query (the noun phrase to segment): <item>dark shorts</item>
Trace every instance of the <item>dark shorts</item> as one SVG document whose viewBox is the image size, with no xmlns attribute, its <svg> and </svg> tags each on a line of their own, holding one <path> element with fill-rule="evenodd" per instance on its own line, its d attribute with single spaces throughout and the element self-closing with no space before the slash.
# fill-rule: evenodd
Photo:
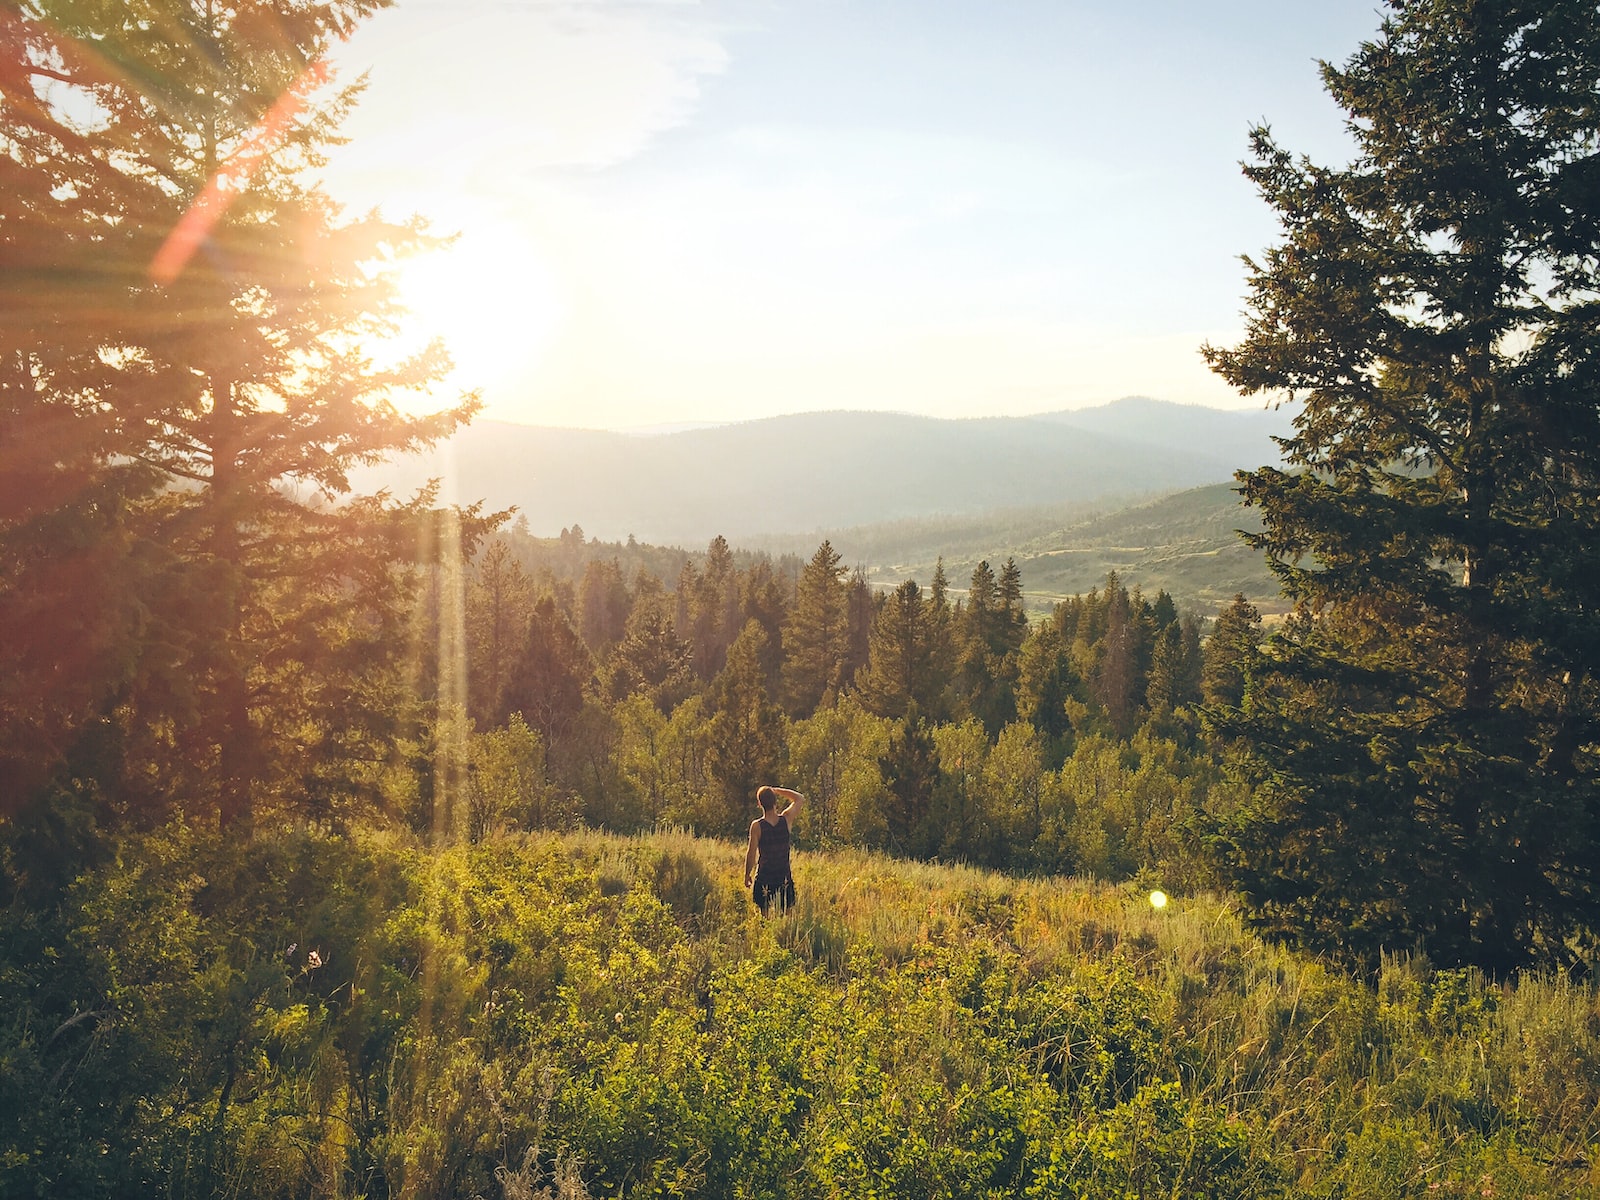
<svg viewBox="0 0 1600 1200">
<path fill-rule="evenodd" d="M 758 874 L 755 879 L 753 889 L 753 899 L 764 914 L 768 914 L 774 903 L 782 911 L 794 905 L 796 898 L 795 887 L 792 876 L 780 879 L 764 878 Z"/>
</svg>

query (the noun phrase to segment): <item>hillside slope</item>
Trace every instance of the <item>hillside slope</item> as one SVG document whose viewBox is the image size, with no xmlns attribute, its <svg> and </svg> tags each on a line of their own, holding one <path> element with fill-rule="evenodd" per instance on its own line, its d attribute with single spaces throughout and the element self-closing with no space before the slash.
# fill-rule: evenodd
<svg viewBox="0 0 1600 1200">
<path fill-rule="evenodd" d="M 1243 593 L 1265 613 L 1281 611 L 1285 605 L 1262 557 L 1248 548 L 1237 532 L 1259 530 L 1259 514 L 1242 505 L 1232 483 L 1216 483 L 1130 504 L 1044 506 L 956 517 L 930 517 L 825 531 L 848 565 L 861 566 L 874 586 L 891 587 L 908 578 L 927 584 L 941 556 L 951 588 L 960 591 L 979 559 L 995 564 L 1014 556 L 1021 569 L 1028 607 L 1045 611 L 1057 601 L 1098 587 L 1113 569 L 1127 585 L 1138 585 L 1148 594 L 1167 589 L 1182 608 L 1211 616 L 1236 593 Z M 743 545 L 773 553 L 807 555 L 816 545 L 816 536 L 791 535 L 749 539 Z"/>
<path fill-rule="evenodd" d="M 425 847 L 387 833 L 260 829 L 248 845 L 182 826 L 130 839 L 46 912 L 5 912 L 0 959 L 14 1004 L 1 1033 L 0 1191 L 32 1195 L 439 1196 L 1147 1196 L 1245 1200 L 1302 1197 L 1593 1197 L 1600 1193 L 1600 1042 L 1594 985 L 1536 978 L 1496 987 L 1475 974 L 1390 958 L 1371 988 L 1247 934 L 1228 904 L 1179 892 L 1159 911 L 1136 889 L 1057 879 L 1025 880 L 800 845 L 797 909 L 763 922 L 737 884 L 742 846 L 684 836 L 508 835 L 481 844 Z"/>
<path fill-rule="evenodd" d="M 1270 437 L 1287 423 L 1282 414 L 1230 412 L 1130 398 L 1098 409 L 1018 418 L 946 420 L 892 413 L 817 412 L 646 436 L 477 421 L 434 453 L 368 469 L 354 480 L 358 489 L 409 493 L 431 477 L 446 479 L 449 492 L 462 501 L 485 499 L 491 507 L 518 506 L 534 532 L 549 535 L 576 522 L 591 536 L 699 546 L 719 533 L 738 543 L 762 534 L 815 532 L 889 521 L 1047 505 L 1095 505 L 1230 479 L 1235 469 L 1276 458 Z"/>
</svg>

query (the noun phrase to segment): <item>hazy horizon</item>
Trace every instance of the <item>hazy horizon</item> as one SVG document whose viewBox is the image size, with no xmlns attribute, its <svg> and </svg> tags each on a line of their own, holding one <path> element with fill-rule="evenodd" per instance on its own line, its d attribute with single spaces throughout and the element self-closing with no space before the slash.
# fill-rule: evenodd
<svg viewBox="0 0 1600 1200">
<path fill-rule="evenodd" d="M 1013 413 L 984 412 L 967 414 L 933 414 L 904 409 L 861 407 L 810 408 L 702 420 L 686 417 L 626 426 L 602 426 L 591 424 L 542 421 L 487 412 L 474 419 L 474 424 L 494 423 L 582 432 L 616 433 L 633 436 L 657 436 L 757 422 L 826 414 L 870 414 L 947 421 L 1044 418 L 1063 412 L 1083 412 L 1108 408 L 1129 402 L 1141 402 L 1217 412 L 1247 414 L 1261 411 L 1274 406 L 1251 399 L 1235 405 L 1172 401 L 1145 395 L 1121 395 L 1109 400 L 1096 400 L 1033 412 Z"/>
</svg>

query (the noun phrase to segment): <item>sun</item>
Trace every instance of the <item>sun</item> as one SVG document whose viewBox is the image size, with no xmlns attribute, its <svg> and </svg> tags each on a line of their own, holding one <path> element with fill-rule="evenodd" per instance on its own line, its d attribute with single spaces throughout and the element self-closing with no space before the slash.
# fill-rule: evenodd
<svg viewBox="0 0 1600 1200">
<path fill-rule="evenodd" d="M 404 312 L 390 346 L 398 353 L 415 353 L 436 337 L 443 340 L 455 366 L 446 383 L 464 389 L 483 389 L 487 401 L 533 373 L 557 332 L 563 314 L 552 277 L 530 235 L 504 219 L 478 217 L 461 223 L 456 237 L 445 247 L 409 258 L 393 268 L 397 295 Z"/>
</svg>

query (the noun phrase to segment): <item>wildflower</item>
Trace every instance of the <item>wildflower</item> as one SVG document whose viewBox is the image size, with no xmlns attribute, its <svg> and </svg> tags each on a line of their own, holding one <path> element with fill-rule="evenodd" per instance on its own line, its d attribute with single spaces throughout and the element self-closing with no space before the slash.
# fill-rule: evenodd
<svg viewBox="0 0 1600 1200">
<path fill-rule="evenodd" d="M 291 943 L 283 954 L 285 958 L 292 961 L 292 959 L 297 951 L 298 943 Z"/>
<path fill-rule="evenodd" d="M 314 949 L 308 953 L 307 960 L 307 965 L 308 969 L 316 969 L 323 965 L 323 960 L 319 952 Z"/>
<path fill-rule="evenodd" d="M 623 1020 L 623 1015 L 620 1011 L 615 1013 L 614 1019 L 616 1024 L 621 1024 Z"/>
</svg>

